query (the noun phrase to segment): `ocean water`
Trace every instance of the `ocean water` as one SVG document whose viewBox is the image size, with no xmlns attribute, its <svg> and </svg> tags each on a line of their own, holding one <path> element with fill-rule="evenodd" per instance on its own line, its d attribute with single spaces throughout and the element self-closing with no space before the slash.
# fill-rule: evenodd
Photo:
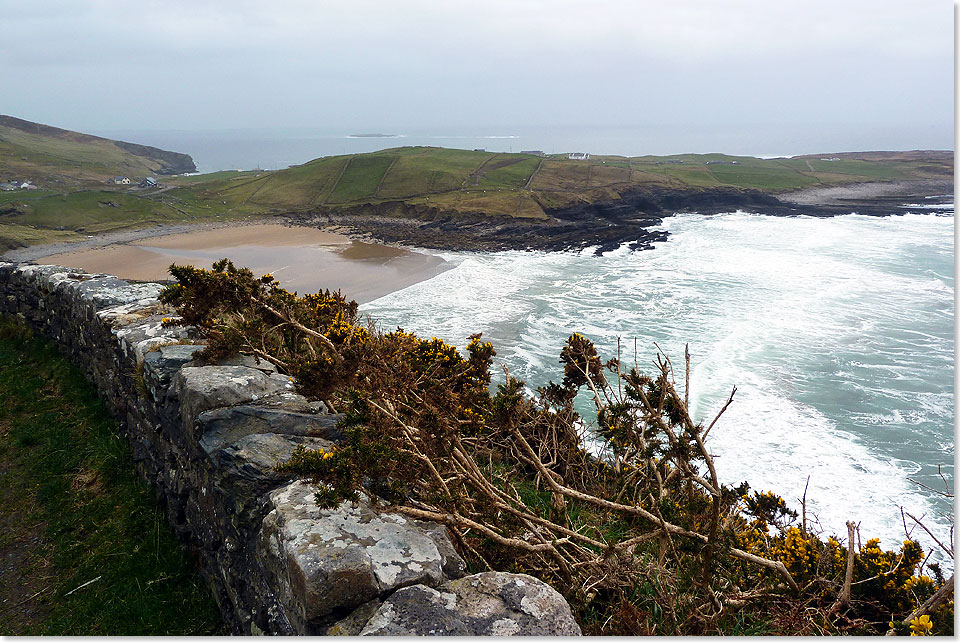
<svg viewBox="0 0 960 642">
<path fill-rule="evenodd" d="M 387 329 L 397 326 L 463 346 L 468 335 L 480 331 L 495 344 L 499 359 L 532 388 L 562 376 L 557 357 L 566 338 L 576 330 L 593 339 L 604 356 L 615 356 L 618 336 L 624 360 L 632 362 L 635 348 L 641 369 L 652 364 L 658 344 L 676 363 L 682 363 L 684 344 L 689 343 L 692 359 L 691 406 L 695 419 L 711 419 L 736 384 L 736 399 L 708 438 L 722 480 L 733 485 L 745 479 L 756 490 L 775 490 L 797 510 L 809 475 L 808 512 L 826 533 L 846 534 L 845 521 L 860 521 L 863 537 L 880 536 L 884 546 L 895 547 L 905 538 L 900 506 L 946 538 L 953 514 L 952 502 L 908 480 L 943 489 L 942 473 L 952 492 L 954 475 L 954 224 L 952 209 L 933 215 L 941 206 L 922 203 L 904 209 L 905 215 L 876 218 L 854 215 L 826 219 L 769 217 L 738 212 L 711 216 L 679 215 L 663 221 L 671 236 L 651 250 L 632 252 L 624 248 L 601 256 L 584 252 L 437 253 L 457 266 L 431 279 L 361 306 Z"/>
<path fill-rule="evenodd" d="M 717 125 L 683 123 L 628 126 L 553 126 L 517 125 L 441 127 L 405 127 L 397 128 L 374 126 L 354 131 L 332 127 L 311 127 L 233 130 L 98 130 L 90 133 L 190 154 L 201 172 L 255 168 L 276 170 L 324 156 L 369 152 L 400 146 L 428 146 L 508 152 L 539 150 L 549 153 L 583 152 L 626 156 L 719 152 L 767 157 L 873 149 L 904 149 L 902 140 L 910 140 L 913 149 L 952 149 L 953 129 L 924 125 L 908 129 L 862 124 L 842 126 L 765 124 Z M 385 133 L 391 137 L 362 137 L 355 134 Z"/>
</svg>

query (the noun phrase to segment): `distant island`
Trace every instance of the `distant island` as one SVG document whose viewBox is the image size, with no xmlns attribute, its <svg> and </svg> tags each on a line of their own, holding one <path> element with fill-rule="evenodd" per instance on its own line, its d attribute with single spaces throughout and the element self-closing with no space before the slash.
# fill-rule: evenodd
<svg viewBox="0 0 960 642">
<path fill-rule="evenodd" d="M 369 133 L 363 133 L 359 134 L 352 134 L 348 135 L 348 138 L 395 138 L 398 136 L 395 134 Z"/>
<path fill-rule="evenodd" d="M 369 153 L 324 157 L 278 171 L 227 171 L 193 175 L 172 175 L 196 169 L 189 155 L 95 137 L 5 116 L 0 118 L 0 249 L 83 239 L 88 235 L 167 224 L 237 221 L 268 218 L 311 227 L 334 226 L 365 237 L 428 248 L 491 251 L 509 249 L 565 250 L 593 246 L 603 252 L 627 243 L 639 250 L 666 236 L 659 226 L 664 217 L 684 210 L 706 214 L 737 210 L 776 215 L 831 216 L 853 212 L 872 215 L 899 213 L 902 204 L 953 193 L 953 151 L 901 151 L 829 153 L 764 159 L 715 153 L 625 157 L 611 155 L 531 152 L 509 153 L 433 147 L 398 147 Z M 386 134 L 353 134 L 357 137 L 390 137 Z"/>
</svg>

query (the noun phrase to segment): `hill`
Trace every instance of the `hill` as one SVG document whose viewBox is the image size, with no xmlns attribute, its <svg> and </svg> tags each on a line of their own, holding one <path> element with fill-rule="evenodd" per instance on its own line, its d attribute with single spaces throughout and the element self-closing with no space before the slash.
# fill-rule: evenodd
<svg viewBox="0 0 960 642">
<path fill-rule="evenodd" d="M 11 116 L 0 115 L 0 181 L 29 181 L 42 188 L 61 189 L 103 184 L 115 176 L 126 176 L 132 179 L 140 179 L 153 175 L 166 175 L 197 171 L 195 165 L 189 155 L 136 144 L 108 139 L 28 121 Z"/>
<path fill-rule="evenodd" d="M 690 209 L 704 212 L 746 208 L 770 213 L 832 215 L 855 210 L 888 215 L 897 198 L 952 192 L 953 152 L 947 151 L 869 152 L 823 154 L 768 159 L 720 154 L 682 154 L 666 156 L 593 156 L 589 158 L 422 147 L 398 147 L 370 153 L 324 157 L 279 171 L 227 171 L 201 175 L 169 175 L 194 169 L 190 156 L 0 116 L 0 180 L 31 180 L 40 190 L 0 191 L 0 249 L 57 241 L 79 240 L 82 236 L 163 223 L 237 220 L 278 215 L 303 224 L 336 223 L 387 240 L 440 248 L 493 249 L 512 247 L 552 249 L 596 244 L 607 247 L 625 238 L 652 238 L 646 231 L 671 211 Z M 837 195 L 837 187 L 855 185 L 882 186 L 887 200 L 852 201 Z M 115 174 L 136 179 L 168 173 L 156 187 L 111 184 Z"/>
<path fill-rule="evenodd" d="M 226 207 L 277 212 L 306 211 L 334 211 L 365 204 L 399 203 L 449 213 L 546 220 L 553 211 L 585 204 L 616 201 L 628 193 L 673 191 L 702 192 L 714 189 L 762 191 L 767 194 L 782 194 L 801 189 L 867 182 L 952 180 L 953 152 L 879 152 L 766 159 L 718 154 L 687 154 L 667 156 L 595 156 L 585 160 L 571 160 L 562 155 L 542 156 L 423 147 L 402 147 L 366 154 L 326 157 L 280 171 L 250 174 L 222 173 L 207 180 L 200 176 L 180 181 L 183 187 L 177 195 L 187 202 L 218 203 Z"/>
</svg>

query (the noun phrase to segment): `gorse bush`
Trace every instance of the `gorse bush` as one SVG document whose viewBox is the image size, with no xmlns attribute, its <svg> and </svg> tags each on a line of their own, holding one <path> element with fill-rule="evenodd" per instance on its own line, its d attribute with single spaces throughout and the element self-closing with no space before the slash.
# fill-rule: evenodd
<svg viewBox="0 0 960 642">
<path fill-rule="evenodd" d="M 343 412 L 344 439 L 332 452 L 301 449 L 279 467 L 315 482 L 317 501 L 326 508 L 365 497 L 405 515 L 446 525 L 462 555 L 477 570 L 493 569 L 529 573 L 550 583 L 568 599 L 586 633 L 643 634 L 886 632 L 952 634 L 952 578 L 922 576 L 923 554 L 918 544 L 908 539 L 899 552 L 881 551 L 873 539 L 858 550 L 834 537 L 821 540 L 776 494 L 752 492 L 746 482 L 731 487 L 720 480 L 705 441 L 736 393 L 707 425 L 693 420 L 688 412 L 689 356 L 685 359 L 683 394 L 679 393 L 674 366 L 665 355 L 658 355 L 648 374 L 615 358 L 604 361 L 589 338 L 574 333 L 559 353 L 564 377 L 531 393 L 504 368 L 504 381 L 491 390 L 492 345 L 473 335 L 463 354 L 438 338 L 423 339 L 401 329 L 388 333 L 360 321 L 356 304 L 328 291 L 300 297 L 283 290 L 270 275 L 258 277 L 223 260 L 210 271 L 172 265 L 176 282 L 161 295 L 181 316 L 166 322 L 196 325 L 208 345 L 199 356 L 213 358 L 236 352 L 257 355 L 296 378 L 300 392 Z M 596 413 L 589 438 L 573 403 L 582 394 L 592 398 Z"/>
</svg>

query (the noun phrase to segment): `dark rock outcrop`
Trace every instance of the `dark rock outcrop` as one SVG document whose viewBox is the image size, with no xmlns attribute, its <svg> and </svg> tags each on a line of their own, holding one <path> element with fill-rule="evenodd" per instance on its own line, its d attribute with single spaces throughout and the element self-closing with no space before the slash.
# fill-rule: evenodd
<svg viewBox="0 0 960 642">
<path fill-rule="evenodd" d="M 312 212 L 287 214 L 286 218 L 296 224 L 315 226 L 336 225 L 383 242 L 446 250 L 480 251 L 527 250 L 560 251 L 594 247 L 599 255 L 628 243 L 631 249 L 646 249 L 667 238 L 668 232 L 658 229 L 664 218 L 680 212 L 695 212 L 706 215 L 738 210 L 776 216 L 806 216 L 829 217 L 855 212 L 866 215 L 883 216 L 899 213 L 898 204 L 932 194 L 948 193 L 952 188 L 942 181 L 918 181 L 893 194 L 824 202 L 795 202 L 786 195 L 777 196 L 763 191 L 730 187 L 704 188 L 647 187 L 623 192 L 618 199 L 576 204 L 561 208 L 546 209 L 547 219 L 525 219 L 476 213 L 452 213 L 426 205 L 394 201 L 342 207 L 325 207 Z"/>
</svg>

